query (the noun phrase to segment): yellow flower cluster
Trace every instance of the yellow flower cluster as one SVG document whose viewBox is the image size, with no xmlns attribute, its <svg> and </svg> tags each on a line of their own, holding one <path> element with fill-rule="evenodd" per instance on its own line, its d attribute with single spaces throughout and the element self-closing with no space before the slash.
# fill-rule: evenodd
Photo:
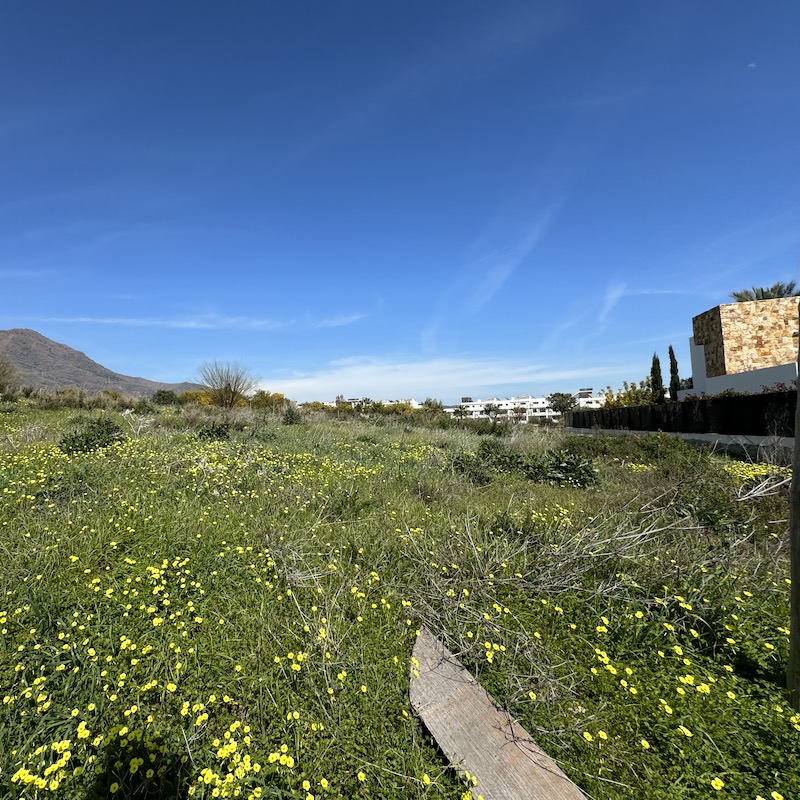
<svg viewBox="0 0 800 800">
<path fill-rule="evenodd" d="M 758 481 L 770 476 L 774 476 L 780 478 L 790 478 L 792 475 L 791 467 L 786 466 L 782 466 L 766 463 L 752 463 L 737 461 L 726 461 L 724 468 L 727 473 L 731 475 L 738 484 L 744 484 Z"/>
<path fill-rule="evenodd" d="M 627 471 L 634 473 L 639 473 L 651 471 L 654 469 L 654 466 L 652 465 L 641 463 L 626 462 L 624 466 Z"/>
</svg>

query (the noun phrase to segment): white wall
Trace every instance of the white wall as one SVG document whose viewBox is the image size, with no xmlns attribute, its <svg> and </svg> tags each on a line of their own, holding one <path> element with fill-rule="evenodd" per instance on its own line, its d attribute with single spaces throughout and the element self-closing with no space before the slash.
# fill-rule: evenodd
<svg viewBox="0 0 800 800">
<path fill-rule="evenodd" d="M 706 381 L 707 381 L 705 360 L 704 345 L 699 345 L 695 344 L 694 336 L 689 339 L 693 386 L 692 390 L 685 390 L 687 393 L 700 395 L 706 392 Z M 682 399 L 680 390 L 678 396 L 680 400 Z"/>
<path fill-rule="evenodd" d="M 703 394 L 710 395 L 717 394 L 728 389 L 744 393 L 753 394 L 760 394 L 764 387 L 771 387 L 778 383 L 785 383 L 789 389 L 798 376 L 796 361 L 788 364 L 709 378 L 705 376 L 704 367 L 702 375 L 693 372 L 693 388 L 689 390 L 681 390 L 678 394 L 679 401 L 690 395 L 699 396 Z M 700 386 L 698 380 L 696 376 L 700 377 Z"/>
</svg>

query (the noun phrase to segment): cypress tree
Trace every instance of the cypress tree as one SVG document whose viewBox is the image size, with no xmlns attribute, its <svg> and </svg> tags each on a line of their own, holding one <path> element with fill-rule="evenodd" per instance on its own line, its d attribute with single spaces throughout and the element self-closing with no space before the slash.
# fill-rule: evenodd
<svg viewBox="0 0 800 800">
<path fill-rule="evenodd" d="M 664 403 L 666 398 L 660 363 L 658 355 L 654 352 L 650 375 L 650 385 L 654 403 Z"/>
<path fill-rule="evenodd" d="M 676 359 L 672 345 L 669 345 L 670 374 L 669 393 L 671 402 L 677 401 L 680 382 L 677 359 Z"/>
</svg>

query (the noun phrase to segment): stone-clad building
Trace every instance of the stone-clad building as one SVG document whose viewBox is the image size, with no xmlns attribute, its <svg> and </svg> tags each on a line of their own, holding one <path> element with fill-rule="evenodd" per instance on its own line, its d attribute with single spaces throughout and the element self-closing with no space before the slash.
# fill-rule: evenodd
<svg viewBox="0 0 800 800">
<path fill-rule="evenodd" d="M 693 317 L 693 336 L 690 340 L 693 388 L 684 394 L 715 394 L 727 389 L 755 393 L 780 383 L 791 384 L 797 377 L 798 329 L 798 297 L 732 303 L 718 306 Z"/>
</svg>

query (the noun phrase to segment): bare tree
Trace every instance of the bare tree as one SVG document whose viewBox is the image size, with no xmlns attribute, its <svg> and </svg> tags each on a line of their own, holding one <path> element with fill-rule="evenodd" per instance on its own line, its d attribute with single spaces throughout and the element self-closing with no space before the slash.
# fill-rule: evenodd
<svg viewBox="0 0 800 800">
<path fill-rule="evenodd" d="M 16 389 L 19 376 L 19 372 L 14 362 L 4 353 L 0 353 L 0 395 L 10 394 Z"/>
<path fill-rule="evenodd" d="M 215 360 L 210 362 L 204 362 L 199 369 L 200 381 L 215 406 L 225 409 L 231 409 L 254 391 L 258 384 L 258 380 L 244 367 L 235 362 L 220 362 Z"/>
</svg>

